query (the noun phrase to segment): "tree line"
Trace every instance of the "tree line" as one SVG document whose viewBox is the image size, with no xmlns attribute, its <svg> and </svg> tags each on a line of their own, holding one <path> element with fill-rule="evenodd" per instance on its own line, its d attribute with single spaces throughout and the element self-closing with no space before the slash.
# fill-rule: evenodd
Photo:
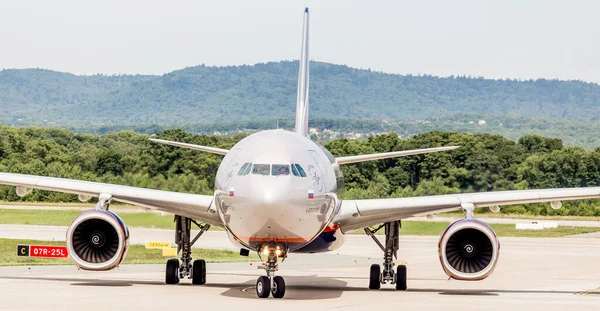
<svg viewBox="0 0 600 311">
<path fill-rule="evenodd" d="M 593 149 L 600 146 L 600 120 L 567 120 L 518 116 L 465 113 L 442 117 L 428 118 L 421 120 L 372 120 L 350 119 L 332 119 L 314 118 L 309 121 L 309 127 L 318 129 L 321 134 L 312 136 L 316 140 L 326 143 L 332 139 L 339 138 L 345 133 L 358 133 L 367 134 L 391 132 L 396 132 L 404 139 L 415 135 L 433 131 L 481 133 L 498 134 L 515 141 L 524 135 L 533 133 L 543 136 L 561 138 L 566 146 L 581 146 L 587 149 Z M 98 134 L 103 135 L 125 130 L 133 130 L 137 132 L 150 135 L 159 133 L 168 129 L 179 128 L 194 134 L 207 134 L 234 135 L 241 132 L 250 132 L 277 128 L 293 130 L 295 121 L 292 119 L 265 120 L 185 124 L 160 125 L 156 124 L 146 125 L 117 125 L 74 127 L 69 127 L 70 130 L 80 133 Z M 337 136 L 325 133 L 324 129 L 337 132 Z M 478 124 L 479 119 L 488 122 L 483 125 Z"/>
<path fill-rule="evenodd" d="M 472 192 L 526 189 L 599 186 L 600 181 L 600 148 L 589 150 L 579 147 L 565 146 L 560 139 L 527 134 L 515 141 L 497 135 L 434 131 L 403 139 L 394 133 L 371 136 L 364 140 L 338 139 L 329 142 L 324 146 L 336 156 L 350 155 L 456 145 L 461 147 L 453 151 L 351 164 L 342 166 L 346 182 L 344 199 L 401 197 Z M 222 156 L 180 148 L 154 144 L 148 141 L 148 135 L 125 131 L 101 135 L 74 133 L 65 129 L 28 127 L 20 128 L 0 126 L 0 171 L 78 179 L 208 195 L 213 192 L 214 179 Z M 534 204 L 502 208 L 504 212 L 543 215 L 567 215 L 600 216 L 600 208 L 595 200 L 565 202 L 565 208 L 555 211 L 546 204 Z M 194 134 L 178 129 L 161 131 L 156 137 L 223 148 L 230 148 L 248 134 L 239 134 L 231 136 Z M 0 200 L 15 201 L 71 202 L 77 200 L 75 195 L 35 190 L 28 196 L 21 198 L 16 195 L 14 187 L 2 186 L 0 190 Z"/>
</svg>

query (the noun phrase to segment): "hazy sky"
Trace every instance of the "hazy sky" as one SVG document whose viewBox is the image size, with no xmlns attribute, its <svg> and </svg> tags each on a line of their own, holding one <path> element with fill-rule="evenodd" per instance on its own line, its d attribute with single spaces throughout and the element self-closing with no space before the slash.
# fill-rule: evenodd
<svg viewBox="0 0 600 311">
<path fill-rule="evenodd" d="M 0 68 L 43 68 L 80 74 L 125 73 L 161 74 L 189 66 L 251 64 L 259 62 L 297 59 L 299 57 L 303 9 L 307 5 L 311 12 L 310 59 L 393 73 L 482 76 L 492 78 L 558 78 L 600 82 L 600 1 L 508 0 L 486 2 L 482 0 L 380 1 L 321 0 L 233 1 L 143 1 L 25 0 L 0 0 Z"/>
</svg>

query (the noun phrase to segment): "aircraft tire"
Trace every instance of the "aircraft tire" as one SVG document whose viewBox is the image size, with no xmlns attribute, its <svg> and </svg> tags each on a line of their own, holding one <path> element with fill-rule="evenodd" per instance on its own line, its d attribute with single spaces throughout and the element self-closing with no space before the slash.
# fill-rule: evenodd
<svg viewBox="0 0 600 311">
<path fill-rule="evenodd" d="M 268 298 L 271 291 L 269 278 L 265 276 L 260 276 L 257 281 L 256 285 L 256 289 L 257 295 L 260 298 Z"/>
<path fill-rule="evenodd" d="M 200 260 L 196 260 L 193 262 L 192 273 L 192 284 L 197 285 L 202 285 L 206 283 L 206 264 L 205 260 L 199 259 Z"/>
<path fill-rule="evenodd" d="M 276 286 L 276 287 L 272 294 L 274 298 L 283 298 L 285 294 L 285 282 L 282 276 L 275 276 L 273 280 Z"/>
<path fill-rule="evenodd" d="M 381 274 L 381 269 L 380 265 L 376 264 L 372 264 L 370 268 L 369 289 L 374 290 L 380 289 L 381 284 L 380 280 Z"/>
<path fill-rule="evenodd" d="M 175 258 L 173 259 L 169 259 L 167 262 L 166 266 L 165 283 L 168 284 L 178 284 L 179 282 L 179 260 Z"/>
<path fill-rule="evenodd" d="M 396 280 L 396 285 L 395 283 L 396 290 L 400 290 L 403 291 L 407 290 L 407 267 L 404 265 L 398 265 L 397 267 Z"/>
</svg>

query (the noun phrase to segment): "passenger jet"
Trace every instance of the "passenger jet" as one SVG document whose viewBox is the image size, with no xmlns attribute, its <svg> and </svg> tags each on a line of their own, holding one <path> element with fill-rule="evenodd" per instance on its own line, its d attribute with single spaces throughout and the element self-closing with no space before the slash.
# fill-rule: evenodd
<svg viewBox="0 0 600 311">
<path fill-rule="evenodd" d="M 475 207 L 488 207 L 496 212 L 504 205 L 549 202 L 553 208 L 560 208 L 564 200 L 600 198 L 600 187 L 468 193 L 419 197 L 356 200 L 342 200 L 343 176 L 339 166 L 353 163 L 451 150 L 456 146 L 339 157 L 335 157 L 321 145 L 311 140 L 308 135 L 309 93 L 309 9 L 304 10 L 295 124 L 295 131 L 277 130 L 261 131 L 244 138 L 229 150 L 180 142 L 150 139 L 154 142 L 223 156 L 215 180 L 214 194 L 208 195 L 173 192 L 69 179 L 7 173 L 0 173 L 0 184 L 14 185 L 19 196 L 27 195 L 32 188 L 76 194 L 82 202 L 98 197 L 95 209 L 83 212 L 74 219 L 66 233 L 67 248 L 72 262 L 83 270 L 108 270 L 117 267 L 125 258 L 129 242 L 129 232 L 124 222 L 108 208 L 113 200 L 174 214 L 176 222 L 175 240 L 179 257 L 166 262 L 165 284 L 176 284 L 185 278 L 191 279 L 192 285 L 206 284 L 206 265 L 203 259 L 192 260 L 191 246 L 211 226 L 223 228 L 243 256 L 256 251 L 264 263 L 265 275 L 258 278 L 255 289 L 259 298 L 283 298 L 285 293 L 285 280 L 276 274 L 280 261 L 296 253 L 317 253 L 335 250 L 344 243 L 344 235 L 352 231 L 363 229 L 383 251 L 383 265 L 373 264 L 370 268 L 369 288 L 375 290 L 383 284 L 391 284 L 399 291 L 407 290 L 407 269 L 405 265 L 396 265 L 400 221 L 405 218 L 456 210 L 464 210 L 465 218 L 452 223 L 439 238 L 439 257 L 442 268 L 450 278 L 468 281 L 482 280 L 493 272 L 499 256 L 499 241 L 493 230 L 485 223 L 474 218 Z M 379 229 L 384 229 L 385 240 L 382 244 L 374 235 Z M 201 229 L 196 237 L 191 236 L 192 223 Z"/>
</svg>

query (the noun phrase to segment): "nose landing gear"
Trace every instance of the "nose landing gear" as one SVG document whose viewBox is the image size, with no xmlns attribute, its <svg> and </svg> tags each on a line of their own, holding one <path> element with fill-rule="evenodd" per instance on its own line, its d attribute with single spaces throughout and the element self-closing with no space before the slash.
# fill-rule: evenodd
<svg viewBox="0 0 600 311">
<path fill-rule="evenodd" d="M 259 298 L 268 298 L 270 293 L 274 298 L 284 298 L 286 288 L 284 279 L 280 276 L 274 276 L 275 272 L 278 271 L 278 258 L 281 257 L 283 261 L 287 256 L 287 249 L 275 245 L 275 243 L 271 243 L 262 247 L 262 254 L 267 255 L 267 259 L 263 267 L 267 273 L 267 276 L 262 276 L 258 278 L 256 285 L 256 293 Z M 259 252 L 260 257 L 261 252 Z"/>
</svg>

